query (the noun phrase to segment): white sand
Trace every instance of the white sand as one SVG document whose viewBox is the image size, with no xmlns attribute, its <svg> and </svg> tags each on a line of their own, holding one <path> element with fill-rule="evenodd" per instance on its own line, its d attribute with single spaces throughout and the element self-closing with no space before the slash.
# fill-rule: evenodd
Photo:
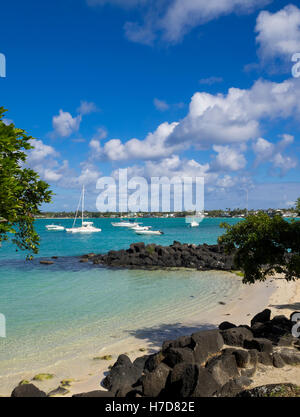
<svg viewBox="0 0 300 417">
<path fill-rule="evenodd" d="M 201 313 L 201 316 L 193 317 L 183 322 L 180 327 L 172 328 L 172 323 L 169 331 L 153 330 L 139 339 L 135 337 L 131 337 L 102 350 L 96 356 L 112 355 L 112 360 L 108 361 L 102 360 L 84 360 L 80 364 L 77 360 L 73 367 L 69 367 L 68 373 L 57 375 L 51 380 L 42 382 L 33 382 L 39 388 L 47 392 L 58 387 L 61 380 L 71 378 L 76 380 L 70 384 L 68 396 L 78 393 L 102 389 L 100 383 L 108 370 L 108 366 L 113 364 L 120 353 L 125 353 L 133 360 L 137 357 L 154 352 L 159 350 L 163 341 L 167 339 L 174 339 L 183 334 L 190 334 L 197 329 L 212 328 L 224 321 L 229 321 L 235 324 L 249 324 L 253 316 L 267 307 L 271 309 L 273 315 L 283 314 L 289 317 L 292 312 L 300 309 L 300 280 L 288 283 L 279 277 L 270 279 L 263 283 L 242 286 L 239 294 L 224 305 L 219 306 L 211 312 Z M 291 382 L 300 385 L 300 367 L 285 367 L 281 369 L 259 366 L 257 374 L 254 378 L 253 386 L 271 383 Z M 21 379 L 30 379 L 31 375 L 23 375 Z M 51 369 L 42 371 L 50 373 Z M 10 393 L 0 393 L 6 395 Z M 51 372 L 55 373 L 55 369 Z"/>
</svg>

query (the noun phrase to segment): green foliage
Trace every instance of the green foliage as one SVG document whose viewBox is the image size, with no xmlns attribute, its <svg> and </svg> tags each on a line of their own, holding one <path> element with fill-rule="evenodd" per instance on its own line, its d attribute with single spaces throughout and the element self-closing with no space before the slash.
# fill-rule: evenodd
<svg viewBox="0 0 300 417">
<path fill-rule="evenodd" d="M 238 269 L 244 272 L 243 283 L 253 283 L 258 280 L 263 282 L 268 275 L 273 275 L 276 273 L 284 274 L 285 279 L 289 281 L 300 277 L 300 221 L 295 221 L 289 222 L 278 216 L 271 218 L 265 214 L 261 213 L 257 215 L 253 215 L 233 226 L 225 223 L 220 226 L 226 229 L 226 233 L 219 238 L 219 243 L 225 245 L 227 252 L 235 252 L 235 264 Z"/>
<path fill-rule="evenodd" d="M 299 197 L 296 202 L 296 211 L 299 216 L 300 216 L 300 197 Z"/>
<path fill-rule="evenodd" d="M 43 202 L 50 203 L 52 193 L 48 190 L 49 186 L 46 182 L 40 180 L 38 174 L 31 169 L 25 167 L 27 151 L 33 148 L 29 141 L 34 138 L 27 136 L 24 130 L 16 128 L 13 124 L 5 125 L 2 119 L 6 110 L 0 106 L 0 242 L 8 239 L 9 234 L 13 234 L 12 241 L 22 250 L 26 250 L 32 253 L 38 253 L 39 237 L 34 228 L 34 216 L 40 213 L 39 207 Z"/>
</svg>

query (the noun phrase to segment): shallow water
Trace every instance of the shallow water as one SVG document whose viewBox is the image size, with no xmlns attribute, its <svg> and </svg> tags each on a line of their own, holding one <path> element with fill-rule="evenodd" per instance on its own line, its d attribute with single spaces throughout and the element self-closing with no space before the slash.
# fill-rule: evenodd
<svg viewBox="0 0 300 417">
<path fill-rule="evenodd" d="M 49 232 L 45 230 L 45 225 L 53 222 L 38 220 L 37 229 L 41 235 L 41 257 L 60 256 L 53 266 L 40 265 L 38 256 L 34 261 L 25 262 L 23 253 L 15 252 L 9 243 L 5 243 L 0 251 L 0 312 L 6 316 L 7 324 L 7 338 L 0 338 L 0 395 L 1 393 L 1 377 L 50 366 L 62 360 L 73 359 L 82 355 L 94 355 L 106 346 L 136 334 L 141 328 L 149 328 L 156 325 L 180 322 L 196 313 L 211 311 L 222 301 L 234 296 L 240 288 L 240 281 L 230 274 L 219 272 L 200 272 L 189 270 L 147 271 L 125 270 L 113 270 L 80 263 L 75 256 L 90 252 L 105 252 L 110 249 L 126 248 L 130 243 L 141 240 L 141 236 L 136 237 L 133 231 L 110 227 L 110 220 L 96 220 L 95 225 L 103 229 L 103 233 L 86 236 L 70 235 L 64 232 Z M 197 229 L 188 229 L 183 219 L 144 219 L 143 222 L 166 232 L 162 237 L 148 237 L 143 241 L 169 244 L 176 240 L 189 243 L 215 243 L 221 231 L 218 226 L 220 219 L 207 219 Z M 62 220 L 54 222 L 71 226 L 72 220 Z"/>
</svg>

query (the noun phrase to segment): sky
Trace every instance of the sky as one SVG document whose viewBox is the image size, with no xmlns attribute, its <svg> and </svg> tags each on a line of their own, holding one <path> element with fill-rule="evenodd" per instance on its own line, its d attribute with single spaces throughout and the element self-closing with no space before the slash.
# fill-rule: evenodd
<svg viewBox="0 0 300 417">
<path fill-rule="evenodd" d="M 96 211 L 97 181 L 102 176 L 116 176 L 118 168 L 128 168 L 129 177 L 142 176 L 148 179 L 154 176 L 205 177 L 205 209 L 246 207 L 246 189 L 249 194 L 249 208 L 290 207 L 300 195 L 299 155 L 300 87 L 300 9 L 297 4 L 279 0 L 109 0 L 26 0 L 11 0 L 1 6 L 0 53 L 6 57 L 6 77 L 0 77 L 0 106 L 6 107 L 5 123 L 13 123 L 33 137 L 33 148 L 28 155 L 28 163 L 51 187 L 55 194 L 51 205 L 43 206 L 44 211 L 75 210 L 82 185 L 87 187 L 87 209 Z"/>
</svg>

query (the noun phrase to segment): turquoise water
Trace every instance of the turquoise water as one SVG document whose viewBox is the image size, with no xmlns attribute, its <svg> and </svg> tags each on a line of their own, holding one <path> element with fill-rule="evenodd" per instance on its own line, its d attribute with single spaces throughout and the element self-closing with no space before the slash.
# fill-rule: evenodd
<svg viewBox="0 0 300 417">
<path fill-rule="evenodd" d="M 141 329 L 159 325 L 180 322 L 196 313 L 207 312 L 217 306 L 218 302 L 236 294 L 240 286 L 240 282 L 229 274 L 217 272 L 201 272 L 186 270 L 154 271 L 113 270 L 86 264 L 81 264 L 75 256 L 91 252 L 101 253 L 111 249 L 127 248 L 130 243 L 140 241 L 170 244 L 175 240 L 188 243 L 216 243 L 217 237 L 223 232 L 219 227 L 220 219 L 205 219 L 198 228 L 188 229 L 184 219 L 142 219 L 144 224 L 163 231 L 165 235 L 144 238 L 127 229 L 113 228 L 110 219 L 94 219 L 95 226 L 102 228 L 104 232 L 88 235 L 71 235 L 64 232 L 47 232 L 45 225 L 53 222 L 48 220 L 38 220 L 35 225 L 41 237 L 40 254 L 32 261 L 24 261 L 24 253 L 16 252 L 14 247 L 9 243 L 4 243 L 0 251 L 0 312 L 6 316 L 7 324 L 7 337 L 0 339 L 0 395 L 1 393 L 1 378 L 19 374 L 30 369 L 41 369 L 59 361 L 65 361 L 79 357 L 83 353 L 92 355 L 112 343 L 135 335 Z M 54 256 L 59 256 L 54 265 L 48 266 L 40 265 L 39 259 Z M 59 220 L 52 223 L 72 226 L 72 220 Z M 232 224 L 238 219 L 230 219 Z"/>
</svg>

